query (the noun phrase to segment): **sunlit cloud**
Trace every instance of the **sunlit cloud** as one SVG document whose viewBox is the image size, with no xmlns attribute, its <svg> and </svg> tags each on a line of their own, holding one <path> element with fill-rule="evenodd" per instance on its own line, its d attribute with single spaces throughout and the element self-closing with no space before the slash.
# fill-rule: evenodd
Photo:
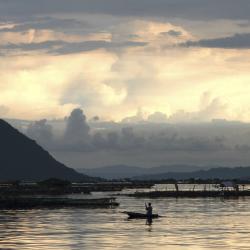
<svg viewBox="0 0 250 250">
<path fill-rule="evenodd" d="M 246 108 L 250 104 L 248 96 L 250 75 L 249 70 L 249 62 L 244 59 L 249 54 L 249 50 L 227 50 L 220 48 L 186 48 L 181 45 L 189 41 L 195 41 L 199 39 L 181 26 L 165 22 L 138 19 L 112 25 L 101 31 L 89 32 L 82 34 L 67 34 L 62 31 L 38 29 L 19 32 L 1 32 L 2 50 L 6 45 L 4 57 L 0 64 L 1 86 L 1 105 L 9 107 L 8 117 L 14 117 L 32 119 L 54 117 L 62 117 L 75 107 L 82 107 L 91 116 L 98 115 L 105 118 L 118 121 L 135 114 L 140 107 L 146 113 L 145 117 L 158 112 L 166 115 L 170 120 L 182 122 L 186 119 L 197 121 L 207 121 L 216 118 L 237 119 L 249 122 L 250 116 Z M 200 109 L 200 100 L 205 92 L 210 92 L 212 97 L 207 105 Z"/>
</svg>

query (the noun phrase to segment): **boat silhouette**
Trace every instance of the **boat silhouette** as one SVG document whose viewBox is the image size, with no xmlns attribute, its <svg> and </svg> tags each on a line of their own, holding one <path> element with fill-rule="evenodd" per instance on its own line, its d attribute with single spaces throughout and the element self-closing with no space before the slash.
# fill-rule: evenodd
<svg viewBox="0 0 250 250">
<path fill-rule="evenodd" d="M 124 211 L 123 213 L 128 215 L 128 219 L 147 219 L 148 217 L 147 215 L 143 213 L 133 212 Z M 160 216 L 157 214 L 152 214 L 152 217 L 151 218 L 153 219 L 161 217 L 162 216 Z"/>
</svg>

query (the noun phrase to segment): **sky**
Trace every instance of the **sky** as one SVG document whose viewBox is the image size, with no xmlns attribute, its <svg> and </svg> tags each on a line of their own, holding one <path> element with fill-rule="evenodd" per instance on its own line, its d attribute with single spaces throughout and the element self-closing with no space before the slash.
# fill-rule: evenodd
<svg viewBox="0 0 250 250">
<path fill-rule="evenodd" d="M 241 127 L 237 142 L 232 146 L 232 138 L 226 144 L 219 128 L 216 133 L 200 124 L 203 129 L 202 135 L 194 134 L 192 138 L 188 133 L 172 138 L 172 134 L 167 135 L 168 140 L 157 145 L 160 129 L 158 123 L 171 124 L 172 128 L 179 127 L 186 123 L 197 124 L 209 123 L 214 120 L 238 121 L 246 124 L 250 122 L 250 60 L 250 2 L 246 0 L 115 0 L 45 0 L 41 1 L 27 0 L 0 0 L 0 116 L 4 118 L 36 121 L 27 133 L 34 137 L 49 126 L 45 120 L 63 120 L 60 126 L 52 126 L 57 137 L 61 133 L 60 143 L 47 141 L 51 134 L 39 135 L 39 142 L 43 143 L 57 157 L 71 166 L 87 165 L 91 166 L 124 163 L 142 166 L 146 160 L 149 165 L 160 165 L 166 163 L 188 162 L 194 164 L 213 162 L 227 164 L 247 164 L 249 159 L 234 149 L 243 145 L 246 151 L 248 141 L 240 142 L 239 138 L 244 138 L 245 124 Z M 82 142 L 79 150 L 79 142 L 65 147 L 66 138 L 78 138 L 74 133 L 75 129 L 67 130 L 71 116 L 76 113 L 80 121 Z M 111 132 L 118 134 L 118 141 L 130 137 L 128 145 L 111 146 L 106 137 Z M 180 147 L 183 143 L 195 145 L 204 149 L 190 153 L 189 149 Z M 140 137 L 145 142 L 135 143 L 134 133 Z M 229 138 L 238 125 L 232 128 L 224 137 Z M 132 145 L 137 145 L 141 151 L 136 153 Z M 174 149 L 165 146 L 169 143 L 175 143 Z M 93 146 L 93 139 L 100 141 Z M 101 137 L 94 135 L 101 131 Z M 60 133 L 61 126 L 66 130 Z M 211 154 L 211 148 L 217 149 Z M 194 132 L 197 125 L 192 125 Z M 143 130 L 147 136 L 141 134 Z"/>
</svg>

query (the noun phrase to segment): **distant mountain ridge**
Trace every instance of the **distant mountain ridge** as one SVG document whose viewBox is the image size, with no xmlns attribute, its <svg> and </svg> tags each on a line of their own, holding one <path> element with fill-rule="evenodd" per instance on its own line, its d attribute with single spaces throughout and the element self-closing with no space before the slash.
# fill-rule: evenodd
<svg viewBox="0 0 250 250">
<path fill-rule="evenodd" d="M 222 179 L 249 179 L 250 181 L 250 167 L 236 167 L 232 168 L 226 167 L 220 167 L 216 168 L 212 168 L 207 170 L 202 170 L 191 172 L 183 172 L 179 173 L 175 172 L 171 172 L 159 174 L 149 175 L 143 175 L 134 177 L 133 179 L 142 180 L 152 180 L 173 179 L 177 179 L 177 180 L 194 178 L 197 179 L 217 179 L 215 178 Z"/>
<path fill-rule="evenodd" d="M 57 178 L 71 180 L 77 180 L 88 181 L 94 179 L 82 174 L 77 172 L 73 169 L 67 167 L 63 164 L 57 161 L 46 151 L 33 140 L 30 139 L 26 136 L 21 133 L 6 122 L 0 118 L 0 180 L 31 180 L 33 181 L 38 180 L 42 180 L 50 178 Z"/>
<path fill-rule="evenodd" d="M 134 166 L 120 165 L 114 165 L 112 166 L 108 166 L 97 168 L 90 169 L 86 169 L 82 168 L 83 169 L 77 169 L 78 172 L 89 175 L 91 176 L 104 178 L 109 179 L 131 178 L 135 177 L 135 176 L 159 174 L 169 172 L 189 172 L 202 169 L 200 167 L 188 165 L 175 165 L 163 166 L 148 168 L 138 167 Z"/>
<path fill-rule="evenodd" d="M 108 179 L 117 179 L 128 178 L 140 180 L 150 180 L 173 179 L 188 179 L 193 178 L 200 179 L 212 179 L 216 178 L 223 179 L 245 179 L 243 178 L 250 179 L 250 167 L 233 167 L 235 168 L 227 167 L 201 167 L 189 165 L 174 165 L 164 166 L 149 168 L 135 167 L 123 165 L 116 165 L 112 166 L 108 166 L 99 168 L 89 169 L 78 169 L 78 171 L 91 176 L 100 177 Z"/>
</svg>

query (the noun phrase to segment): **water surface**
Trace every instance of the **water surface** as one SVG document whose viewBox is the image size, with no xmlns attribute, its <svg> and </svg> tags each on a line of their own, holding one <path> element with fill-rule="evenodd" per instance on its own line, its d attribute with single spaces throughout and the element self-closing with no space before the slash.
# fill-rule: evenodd
<svg viewBox="0 0 250 250">
<path fill-rule="evenodd" d="M 152 226 L 146 225 L 146 220 L 134 220 L 128 221 L 122 211 L 131 211 L 144 212 L 144 202 L 149 201 L 146 199 L 136 199 L 121 196 L 117 198 L 120 203 L 120 207 L 115 209 L 71 209 L 73 208 L 48 210 L 49 209 L 32 210 L 0 211 L 0 249 L 56 249 L 60 250 L 69 249 L 138 249 L 220 249 L 250 249 L 250 198 L 229 199 L 213 198 L 197 198 L 193 199 L 187 198 L 183 198 L 177 199 L 173 198 L 157 199 L 152 200 L 154 211 L 166 217 L 164 217 L 153 221 Z M 104 194 L 93 194 L 93 198 L 98 197 Z M 86 197 L 83 195 L 76 195 L 74 197 Z"/>
</svg>

